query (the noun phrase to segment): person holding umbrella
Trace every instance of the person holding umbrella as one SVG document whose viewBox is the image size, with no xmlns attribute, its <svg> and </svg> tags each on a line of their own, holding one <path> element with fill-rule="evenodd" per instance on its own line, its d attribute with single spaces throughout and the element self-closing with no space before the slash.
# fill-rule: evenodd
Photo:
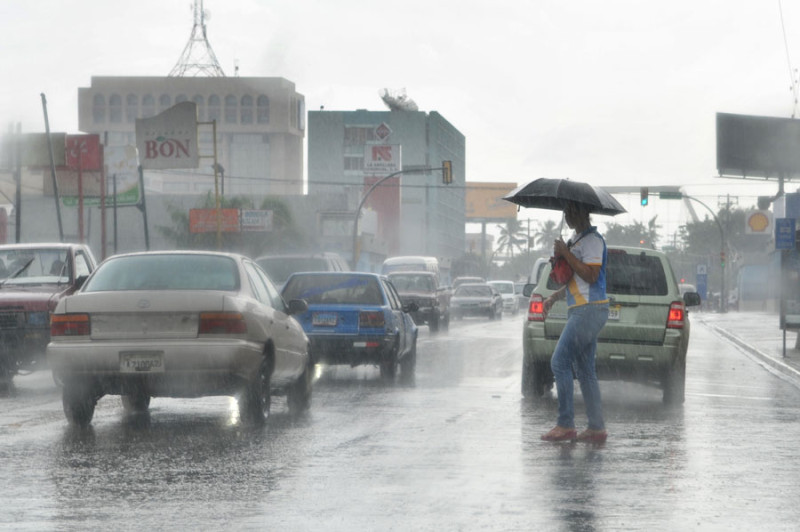
<svg viewBox="0 0 800 532">
<path fill-rule="evenodd" d="M 564 219 L 568 226 L 575 231 L 568 244 L 560 238 L 554 242 L 554 255 L 565 259 L 574 273 L 569 281 L 544 301 L 544 312 L 548 312 L 555 302 L 566 297 L 568 308 L 568 320 L 557 344 L 551 360 L 551 368 L 555 377 L 559 408 L 557 425 L 540 438 L 546 441 L 576 440 L 597 443 L 603 443 L 607 437 L 602 411 L 601 397 L 595 367 L 597 337 L 607 320 L 609 311 L 605 279 L 607 251 L 604 239 L 590 223 L 590 208 L 584 204 L 566 200 L 564 208 Z M 578 435 L 575 428 L 573 396 L 573 365 L 576 372 L 585 404 L 589 427 Z"/>
<path fill-rule="evenodd" d="M 555 292 L 544 301 L 545 315 L 557 300 L 567 297 L 568 318 L 551 359 L 551 366 L 555 379 L 559 405 L 557 425 L 541 437 L 544 441 L 569 441 L 574 440 L 601 443 L 607 439 L 595 366 L 597 338 L 608 318 L 609 303 L 606 294 L 606 275 L 607 249 L 604 239 L 590 223 L 590 214 L 594 213 L 613 216 L 626 211 L 612 195 L 603 189 L 586 183 L 564 179 L 539 178 L 510 192 L 503 199 L 524 207 L 557 210 L 563 211 L 565 221 L 574 233 L 568 244 L 559 238 L 554 243 L 554 255 L 565 259 L 574 273 L 566 285 Z M 575 428 L 573 396 L 573 366 L 574 364 L 586 407 L 589 427 L 579 434 Z"/>
</svg>

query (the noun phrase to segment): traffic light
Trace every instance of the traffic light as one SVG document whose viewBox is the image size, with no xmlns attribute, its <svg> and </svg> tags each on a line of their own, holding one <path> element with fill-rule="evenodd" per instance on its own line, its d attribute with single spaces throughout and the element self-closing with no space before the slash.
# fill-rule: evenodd
<svg viewBox="0 0 800 532">
<path fill-rule="evenodd" d="M 442 172 L 443 184 L 452 184 L 452 161 L 447 160 L 442 162 Z"/>
<path fill-rule="evenodd" d="M 725 269 L 726 255 L 724 251 L 720 253 L 720 264 L 722 269 Z"/>
<path fill-rule="evenodd" d="M 641 206 L 647 206 L 649 201 L 649 191 L 648 187 L 641 187 L 640 190 L 640 196 Z"/>
</svg>

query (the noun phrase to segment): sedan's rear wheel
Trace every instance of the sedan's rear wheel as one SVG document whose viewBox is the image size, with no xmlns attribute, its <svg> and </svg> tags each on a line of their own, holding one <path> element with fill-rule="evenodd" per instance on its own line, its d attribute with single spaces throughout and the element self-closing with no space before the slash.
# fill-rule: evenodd
<svg viewBox="0 0 800 532">
<path fill-rule="evenodd" d="M 270 381 L 271 377 L 270 362 L 268 358 L 264 357 L 261 364 L 256 378 L 246 386 L 239 400 L 240 417 L 256 423 L 263 423 L 269 415 L 271 404 L 271 388 Z"/>
<path fill-rule="evenodd" d="M 380 366 L 380 375 L 383 380 L 389 381 L 393 381 L 396 377 L 398 366 L 398 352 L 399 348 L 396 343 L 395 347 L 387 358 L 381 361 Z"/>
<path fill-rule="evenodd" d="M 409 353 L 400 361 L 401 378 L 404 383 L 412 383 L 415 377 L 416 359 L 416 339 Z"/>
<path fill-rule="evenodd" d="M 62 391 L 62 403 L 64 412 L 67 419 L 71 424 L 83 427 L 88 426 L 91 422 L 95 409 L 97 398 L 94 393 L 90 382 L 80 381 L 77 380 L 64 383 Z"/>
<path fill-rule="evenodd" d="M 297 381 L 289 387 L 287 395 L 287 402 L 291 413 L 298 414 L 308 410 L 311 406 L 313 374 L 313 364 L 310 360 L 303 373 Z"/>
</svg>

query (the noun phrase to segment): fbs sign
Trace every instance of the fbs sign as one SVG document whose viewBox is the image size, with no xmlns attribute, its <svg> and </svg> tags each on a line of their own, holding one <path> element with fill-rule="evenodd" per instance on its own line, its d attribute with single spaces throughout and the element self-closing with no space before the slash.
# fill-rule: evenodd
<svg viewBox="0 0 800 532">
<path fill-rule="evenodd" d="M 179 103 L 152 118 L 136 119 L 136 143 L 139 154 L 139 162 L 143 169 L 164 169 L 195 168 L 199 167 L 199 158 L 197 136 L 197 124 L 196 103 L 187 101 Z"/>
</svg>

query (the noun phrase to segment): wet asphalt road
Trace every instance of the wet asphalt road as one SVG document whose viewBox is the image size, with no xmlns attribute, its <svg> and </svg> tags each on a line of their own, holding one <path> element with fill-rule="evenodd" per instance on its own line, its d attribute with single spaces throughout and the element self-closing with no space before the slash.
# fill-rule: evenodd
<svg viewBox="0 0 800 532">
<path fill-rule="evenodd" d="M 125 418 L 118 396 L 101 399 L 90 430 L 69 429 L 62 415 L 59 391 L 45 372 L 17 378 L 12 396 L 0 398 L 0 528 L 20 530 L 476 530 L 796 530 L 800 525 L 800 390 L 772 374 L 697 322 L 693 326 L 688 365 L 686 402 L 681 408 L 663 408 L 660 391 L 632 384 L 601 382 L 610 437 L 606 446 L 544 443 L 538 437 L 555 423 L 555 398 L 532 402 L 520 399 L 519 388 L 522 315 L 495 322 L 474 319 L 454 323 L 449 333 L 432 336 L 421 326 L 416 385 L 383 385 L 375 368 L 337 368 L 324 372 L 316 383 L 311 413 L 298 419 L 289 416 L 284 402 L 276 399 L 268 426 L 257 428 L 240 425 L 232 398 L 207 398 L 191 400 L 153 399 L 149 418 Z M 578 425 L 585 420 L 578 395 Z"/>
</svg>

